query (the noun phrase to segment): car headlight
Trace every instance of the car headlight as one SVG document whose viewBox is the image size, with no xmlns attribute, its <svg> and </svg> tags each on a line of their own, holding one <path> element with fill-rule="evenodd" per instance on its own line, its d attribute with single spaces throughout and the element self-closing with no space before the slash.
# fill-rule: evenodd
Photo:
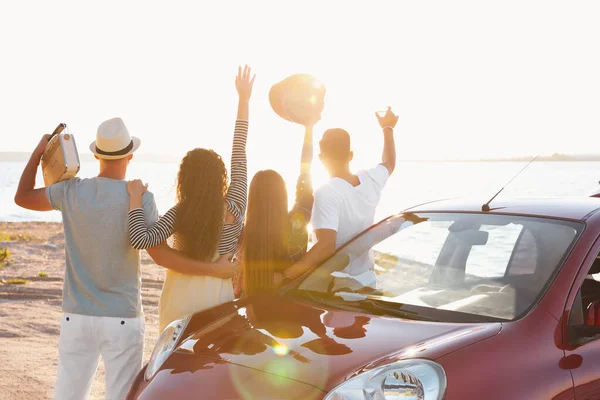
<svg viewBox="0 0 600 400">
<path fill-rule="evenodd" d="M 183 319 L 173 321 L 165 328 L 156 343 L 149 361 L 144 375 L 146 380 L 150 380 L 156 373 L 170 354 L 174 351 L 175 347 L 188 324 L 191 317 L 191 315 L 189 315 Z"/>
<path fill-rule="evenodd" d="M 446 390 L 446 377 L 443 368 L 437 363 L 423 359 L 411 359 L 396 362 L 361 373 L 338 386 L 327 395 L 324 400 L 359 400 L 366 399 L 389 400 L 395 399 L 410 400 L 443 400 Z"/>
</svg>

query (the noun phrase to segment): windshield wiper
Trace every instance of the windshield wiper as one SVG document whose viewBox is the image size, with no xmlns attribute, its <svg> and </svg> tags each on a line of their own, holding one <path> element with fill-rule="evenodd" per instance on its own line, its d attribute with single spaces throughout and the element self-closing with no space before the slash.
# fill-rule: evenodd
<svg viewBox="0 0 600 400">
<path fill-rule="evenodd" d="M 353 301 L 344 299 L 340 296 L 303 290 L 295 290 L 291 292 L 294 296 L 298 296 L 319 304 L 334 306 L 343 309 L 354 311 L 366 311 L 378 315 L 388 315 L 413 320 L 437 322 L 441 322 L 440 320 L 420 314 L 416 311 L 402 310 L 403 304 L 366 296 L 362 299 Z"/>
<path fill-rule="evenodd" d="M 301 298 L 320 305 L 327 305 L 350 311 L 364 311 L 378 315 L 386 315 L 414 320 L 436 322 L 461 323 L 490 323 L 507 322 L 507 319 L 477 314 L 466 313 L 429 307 L 414 306 L 410 304 L 390 301 L 381 296 L 369 295 L 347 292 L 338 292 L 337 294 L 325 293 L 295 289 L 290 291 L 289 295 L 297 298 Z M 415 310 L 415 308 L 428 313 L 430 315 L 425 315 Z M 435 317 L 430 316 L 432 313 Z"/>
<path fill-rule="evenodd" d="M 372 312 L 377 314 L 386 313 L 395 316 L 413 320 L 436 322 L 440 322 L 439 320 L 419 313 L 415 311 L 411 311 L 400 309 L 404 305 L 401 303 L 397 303 L 375 298 L 367 298 L 359 302 L 343 301 L 343 304 L 346 304 L 351 307 L 356 305 L 359 309 L 368 309 Z"/>
</svg>

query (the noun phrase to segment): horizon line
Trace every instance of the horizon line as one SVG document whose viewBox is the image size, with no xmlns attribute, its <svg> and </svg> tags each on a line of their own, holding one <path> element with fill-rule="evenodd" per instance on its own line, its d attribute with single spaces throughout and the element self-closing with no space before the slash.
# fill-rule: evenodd
<svg viewBox="0 0 600 400">
<path fill-rule="evenodd" d="M 519 162 L 531 161 L 535 156 L 527 155 L 519 156 L 506 156 L 484 157 L 477 158 L 471 157 L 441 158 L 425 158 L 403 159 L 397 161 L 422 162 L 504 162 L 508 161 Z M 554 153 L 552 154 L 537 156 L 537 161 L 600 161 L 600 153 Z M 149 160 L 159 162 L 179 162 L 181 159 L 181 155 L 177 155 L 170 153 L 138 152 L 136 155 L 138 159 Z M 27 161 L 31 153 L 24 151 L 0 151 L 0 162 L 14 162 Z M 94 155 L 85 153 L 79 155 L 81 161 L 94 161 Z"/>
</svg>

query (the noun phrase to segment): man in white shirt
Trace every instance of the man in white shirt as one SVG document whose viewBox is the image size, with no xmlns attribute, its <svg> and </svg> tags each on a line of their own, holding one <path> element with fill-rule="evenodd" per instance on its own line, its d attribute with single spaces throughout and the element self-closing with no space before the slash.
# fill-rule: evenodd
<svg viewBox="0 0 600 400">
<path fill-rule="evenodd" d="M 350 170 L 350 162 L 353 157 L 349 135 L 344 129 L 330 129 L 325 132 L 320 142 L 320 158 L 331 176 L 331 180 L 324 186 L 316 190 L 311 222 L 318 241 L 307 254 L 285 272 L 283 279 L 293 279 L 301 275 L 313 266 L 318 265 L 330 256 L 343 244 L 372 225 L 374 221 L 375 210 L 379 202 L 382 190 L 395 167 L 396 158 L 393 131 L 398 119 L 389 106 L 384 116 L 376 115 L 384 135 L 384 146 L 381 163 L 374 168 L 354 174 Z M 364 286 L 375 287 L 374 265 L 371 254 L 367 252 L 353 260 L 336 279 L 334 289 L 345 287 L 356 289 Z"/>
</svg>

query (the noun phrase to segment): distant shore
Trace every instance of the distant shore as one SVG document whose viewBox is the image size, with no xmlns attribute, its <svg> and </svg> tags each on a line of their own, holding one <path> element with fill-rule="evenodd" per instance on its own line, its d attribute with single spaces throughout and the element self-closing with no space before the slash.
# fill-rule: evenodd
<svg viewBox="0 0 600 400">
<path fill-rule="evenodd" d="M 438 159 L 408 160 L 406 161 L 423 162 L 529 162 L 535 159 L 536 162 L 600 162 L 600 154 L 579 155 L 561 154 L 556 153 L 552 155 L 541 155 L 536 158 L 536 156 L 526 156 L 498 158 L 467 158 L 445 159 Z"/>
<path fill-rule="evenodd" d="M 519 156 L 517 157 L 479 158 L 463 158 L 441 159 L 403 159 L 407 162 L 529 162 L 536 156 Z M 566 154 L 557 153 L 550 155 L 537 156 L 536 161 L 549 162 L 596 162 L 600 161 L 600 154 Z M 136 155 L 136 162 L 175 163 L 180 162 L 182 156 L 176 156 L 164 154 L 140 153 Z M 30 153 L 24 152 L 0 152 L 0 162 L 25 162 L 29 159 Z M 85 162 L 94 161 L 92 154 L 80 154 L 80 161 Z"/>
<path fill-rule="evenodd" d="M 166 163 L 177 162 L 177 163 L 181 161 L 181 156 L 174 156 L 166 154 L 136 153 L 136 161 Z M 30 156 L 30 153 L 24 152 L 0 152 L 0 162 L 27 162 Z M 88 162 L 95 161 L 94 156 L 88 153 L 79 154 L 80 162 Z"/>
</svg>

